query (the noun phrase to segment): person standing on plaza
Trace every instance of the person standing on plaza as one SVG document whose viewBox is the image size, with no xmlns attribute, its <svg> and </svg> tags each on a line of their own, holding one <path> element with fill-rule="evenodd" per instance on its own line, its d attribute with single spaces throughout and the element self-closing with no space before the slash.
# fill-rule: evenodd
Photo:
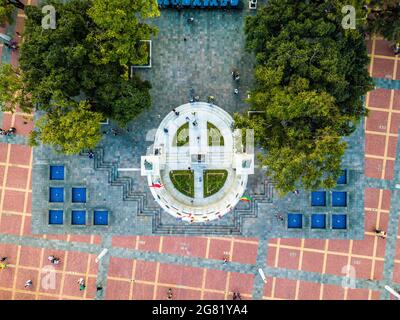
<svg viewBox="0 0 400 320">
<path fill-rule="evenodd" d="M 24 286 L 25 288 L 29 288 L 32 287 L 33 283 L 33 281 L 29 279 L 29 280 L 26 281 Z"/>
<path fill-rule="evenodd" d="M 85 290 L 86 286 L 85 284 L 85 280 L 82 278 L 81 277 L 78 281 L 79 286 L 79 290 L 81 291 Z"/>
</svg>

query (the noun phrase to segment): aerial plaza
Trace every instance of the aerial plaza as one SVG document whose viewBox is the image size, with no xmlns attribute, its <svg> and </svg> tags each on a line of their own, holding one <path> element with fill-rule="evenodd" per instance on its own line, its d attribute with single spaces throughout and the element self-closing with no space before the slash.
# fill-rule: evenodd
<svg viewBox="0 0 400 320">
<path fill-rule="evenodd" d="M 400 3 L 360 0 L 344 9 L 342 1 L 256 0 L 134 0 L 0 1 L 0 276 L 0 300 L 196 300 L 318 300 L 400 300 L 400 252 L 399 203 L 400 175 L 398 138 L 400 101 Z M 158 303 L 152 314 L 163 315 L 177 311 Z"/>
</svg>

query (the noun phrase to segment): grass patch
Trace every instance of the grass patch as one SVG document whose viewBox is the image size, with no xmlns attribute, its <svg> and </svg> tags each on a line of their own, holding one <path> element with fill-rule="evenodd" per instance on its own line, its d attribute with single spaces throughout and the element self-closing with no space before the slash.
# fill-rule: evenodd
<svg viewBox="0 0 400 320">
<path fill-rule="evenodd" d="M 226 181 L 228 174 L 229 173 L 225 170 L 205 170 L 203 176 L 203 185 L 204 197 L 208 197 L 218 192 L 224 185 Z"/>
<path fill-rule="evenodd" d="M 224 139 L 220 131 L 216 126 L 209 122 L 207 122 L 207 128 L 208 140 L 208 144 L 209 146 L 213 146 L 213 139 L 214 137 L 214 141 L 218 141 L 219 138 L 219 146 L 224 146 Z"/>
<path fill-rule="evenodd" d="M 169 174 L 171 180 L 175 188 L 180 192 L 185 195 L 189 197 L 194 198 L 194 175 L 193 171 L 185 170 L 177 170 L 173 171 L 170 171 Z"/>
<path fill-rule="evenodd" d="M 177 131 L 173 141 L 173 145 L 178 147 L 185 146 L 189 145 L 189 124 L 187 121 L 185 124 L 180 127 Z"/>
</svg>

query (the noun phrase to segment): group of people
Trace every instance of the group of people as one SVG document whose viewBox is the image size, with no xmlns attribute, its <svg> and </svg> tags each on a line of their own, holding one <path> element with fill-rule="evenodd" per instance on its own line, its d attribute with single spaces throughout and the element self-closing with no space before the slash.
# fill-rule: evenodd
<svg viewBox="0 0 400 320">
<path fill-rule="evenodd" d="M 242 300 L 241 297 L 241 296 L 240 292 L 236 291 L 238 292 L 233 292 L 233 300 Z M 168 300 L 172 300 L 173 296 L 173 293 L 172 288 L 169 288 L 167 291 L 167 298 Z"/>
<path fill-rule="evenodd" d="M 0 260 L 0 270 L 2 270 L 6 268 L 7 267 L 7 263 L 8 257 L 1 257 Z M 47 257 L 49 258 L 48 259 L 52 264 L 56 265 L 60 263 L 60 259 L 54 256 L 55 255 L 51 255 Z M 81 291 L 85 290 L 86 286 L 86 284 L 84 278 L 80 278 L 78 281 L 79 289 Z M 33 280 L 30 279 L 25 282 L 24 287 L 27 288 L 31 288 L 33 285 Z M 102 291 L 103 289 L 102 285 L 97 285 L 96 288 L 97 291 Z M 172 290 L 171 292 L 171 298 L 172 296 Z"/>
<path fill-rule="evenodd" d="M 232 77 L 233 80 L 237 82 L 238 81 L 240 80 L 240 75 L 238 71 L 237 70 L 233 70 L 231 73 Z M 234 94 L 237 95 L 239 94 L 239 89 L 237 88 L 234 89 Z"/>
<path fill-rule="evenodd" d="M 12 127 L 7 130 L 2 130 L 4 129 L 0 128 L 0 135 L 5 135 L 3 136 L 11 135 L 15 134 L 16 130 L 16 128 Z"/>
</svg>

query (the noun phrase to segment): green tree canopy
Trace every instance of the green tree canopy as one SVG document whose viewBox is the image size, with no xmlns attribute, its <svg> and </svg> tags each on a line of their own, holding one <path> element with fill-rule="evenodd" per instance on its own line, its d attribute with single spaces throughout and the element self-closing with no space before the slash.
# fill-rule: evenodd
<svg viewBox="0 0 400 320">
<path fill-rule="evenodd" d="M 399 0 L 364 0 L 367 10 L 367 25 L 366 25 L 368 32 L 383 35 L 388 41 L 400 42 L 400 4 Z"/>
<path fill-rule="evenodd" d="M 159 16 L 158 4 L 156 0 L 93 0 L 93 4 L 88 11 L 89 16 L 98 28 L 92 30 L 88 38 L 91 43 L 97 48 L 92 52 L 91 57 L 92 61 L 99 64 L 106 64 L 110 62 L 118 62 L 122 65 L 146 64 L 148 57 L 148 50 L 146 45 L 141 41 L 150 39 L 152 35 L 156 34 L 157 29 L 143 22 L 147 19 Z"/>
<path fill-rule="evenodd" d="M 57 103 L 52 111 L 47 113 L 36 121 L 36 128 L 30 138 L 30 144 L 34 146 L 38 144 L 40 140 L 43 143 L 55 146 L 56 151 L 69 155 L 76 154 L 85 149 L 92 149 L 99 143 L 102 137 L 100 130 L 100 122 L 103 117 L 101 113 L 90 111 L 90 104 L 83 100 L 78 103 L 70 101 L 61 101 Z"/>
<path fill-rule="evenodd" d="M 13 21 L 13 14 L 15 7 L 15 6 L 11 4 L 8 0 L 0 0 L 0 25 L 3 25 L 7 23 L 12 23 Z"/>
<path fill-rule="evenodd" d="M 0 103 L 2 111 L 15 112 L 18 106 L 23 112 L 30 113 L 33 108 L 30 97 L 26 90 L 23 80 L 18 69 L 14 69 L 10 64 L 0 64 Z"/>
<path fill-rule="evenodd" d="M 248 49 L 255 52 L 257 61 L 255 69 L 255 86 L 248 101 L 252 110 L 263 111 L 252 116 L 236 115 L 236 126 L 254 128 L 256 140 L 266 149 L 266 154 L 261 156 L 262 163 L 268 166 L 269 172 L 281 194 L 293 191 L 298 185 L 307 189 L 315 189 L 319 187 L 332 188 L 341 171 L 340 165 L 346 146 L 341 137 L 352 133 L 360 119 L 367 114 L 361 97 L 372 88 L 372 81 L 367 71 L 368 59 L 363 33 L 359 30 L 344 30 L 341 25 L 343 15 L 340 9 L 329 1 L 270 0 L 265 8 L 261 8 L 256 15 L 247 19 L 245 27 Z"/>
<path fill-rule="evenodd" d="M 24 35 L 25 39 L 20 49 L 20 64 L 26 89 L 31 95 L 32 101 L 39 110 L 54 113 L 54 101 L 78 101 L 82 99 L 87 100 L 91 112 L 98 112 L 107 117 L 117 120 L 121 127 L 125 125 L 151 104 L 149 90 L 151 85 L 134 74 L 130 80 L 128 64 L 143 56 L 141 48 L 137 46 L 139 37 L 154 32 L 153 28 L 146 25 L 140 18 L 136 25 L 135 37 L 131 38 L 118 35 L 126 31 L 121 26 L 109 25 L 103 21 L 96 5 L 101 7 L 100 2 L 89 0 L 71 0 L 65 3 L 59 0 L 45 0 L 40 5 L 52 4 L 56 9 L 57 29 L 42 29 L 41 22 L 43 15 L 40 7 L 28 6 L 24 9 L 27 16 Z M 119 8 L 124 11 L 127 20 L 140 13 L 142 18 L 150 17 L 151 6 L 147 5 L 147 11 L 141 11 L 138 5 L 127 5 L 122 8 L 117 2 L 109 1 L 103 1 L 108 4 L 104 16 L 112 16 L 113 12 L 119 12 Z M 95 13 L 97 24 L 87 12 Z M 101 35 L 111 35 L 102 39 Z M 122 24 L 123 18 L 117 23 Z M 129 35 L 134 35 L 132 30 Z M 58 104 L 57 108 L 63 107 Z"/>
</svg>

